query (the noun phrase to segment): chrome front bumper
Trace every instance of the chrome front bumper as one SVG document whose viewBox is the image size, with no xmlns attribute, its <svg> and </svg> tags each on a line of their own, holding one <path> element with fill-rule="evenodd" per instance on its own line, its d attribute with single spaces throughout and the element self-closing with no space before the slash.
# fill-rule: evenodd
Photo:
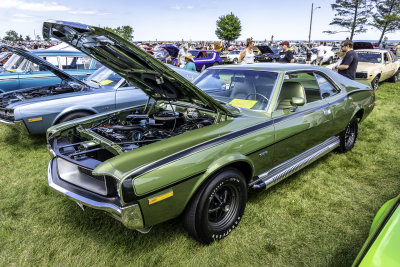
<svg viewBox="0 0 400 267">
<path fill-rule="evenodd" d="M 48 168 L 48 182 L 50 187 L 62 194 L 78 203 L 79 207 L 81 205 L 104 211 L 123 223 L 127 228 L 134 229 L 144 232 L 146 231 L 144 225 L 141 211 L 139 205 L 135 204 L 127 206 L 122 206 L 117 199 L 113 199 L 100 196 L 71 184 L 60 179 L 58 174 L 56 156 L 50 160 Z"/>
</svg>

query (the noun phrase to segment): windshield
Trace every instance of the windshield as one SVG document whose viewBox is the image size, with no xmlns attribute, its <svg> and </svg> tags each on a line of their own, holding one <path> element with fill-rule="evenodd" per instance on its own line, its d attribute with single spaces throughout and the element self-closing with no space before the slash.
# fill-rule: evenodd
<svg viewBox="0 0 400 267">
<path fill-rule="evenodd" d="M 229 52 L 229 54 L 234 55 L 240 54 L 240 51 L 234 50 L 236 51 L 233 51 Z"/>
<path fill-rule="evenodd" d="M 373 52 L 357 52 L 358 57 L 358 61 L 361 62 L 376 63 L 380 63 L 382 62 L 382 58 L 381 53 Z"/>
<path fill-rule="evenodd" d="M 29 61 L 23 57 L 20 56 L 16 54 L 14 54 L 4 65 L 3 67 L 8 71 L 19 72 L 23 72 L 26 70 L 27 66 L 29 63 Z"/>
<path fill-rule="evenodd" d="M 111 70 L 105 67 L 102 67 L 99 69 L 91 75 L 86 79 L 86 83 L 87 83 L 93 87 L 95 83 L 98 87 L 101 86 L 108 86 L 115 87 L 123 78 Z"/>
<path fill-rule="evenodd" d="M 229 69 L 217 69 L 213 70 L 207 70 L 194 81 L 193 83 L 208 94 L 216 99 L 240 108 L 244 108 L 256 110 L 264 110 L 268 107 L 269 100 L 275 84 L 278 77 L 278 73 L 265 71 L 243 70 Z"/>
</svg>

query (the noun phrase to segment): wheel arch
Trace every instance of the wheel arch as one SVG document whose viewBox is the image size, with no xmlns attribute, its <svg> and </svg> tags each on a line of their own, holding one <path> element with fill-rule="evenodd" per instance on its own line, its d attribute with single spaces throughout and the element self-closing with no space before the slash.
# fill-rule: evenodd
<svg viewBox="0 0 400 267">
<path fill-rule="evenodd" d="M 355 111 L 352 117 L 353 118 L 357 118 L 359 124 L 363 119 L 364 117 L 364 109 L 360 108 L 359 108 L 356 110 Z"/>
<path fill-rule="evenodd" d="M 65 109 L 58 114 L 53 121 L 52 124 L 53 125 L 57 124 L 60 120 L 69 115 L 76 112 L 87 112 L 91 114 L 91 115 L 99 113 L 95 110 L 95 109 L 87 107 L 70 107 L 66 109 Z"/>
<path fill-rule="evenodd" d="M 224 170 L 228 168 L 234 168 L 240 171 L 244 175 L 247 185 L 251 180 L 254 175 L 254 165 L 251 160 L 247 157 L 243 155 L 239 154 L 229 154 L 211 163 L 207 170 L 197 182 L 192 191 L 188 196 L 186 201 L 184 211 L 188 205 L 195 194 L 200 190 L 201 190 L 203 185 L 208 182 L 211 178 Z"/>
</svg>

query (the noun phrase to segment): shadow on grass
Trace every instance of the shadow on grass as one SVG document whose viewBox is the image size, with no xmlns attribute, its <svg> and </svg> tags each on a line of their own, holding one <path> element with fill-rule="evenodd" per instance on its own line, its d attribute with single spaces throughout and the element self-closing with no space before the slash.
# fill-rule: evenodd
<svg viewBox="0 0 400 267">
<path fill-rule="evenodd" d="M 0 140 L 2 142 L 9 145 L 28 146 L 32 146 L 35 148 L 37 148 L 46 144 L 46 139 L 45 135 L 30 135 L 25 131 L 12 127 L 8 127 L 3 129 Z"/>
<path fill-rule="evenodd" d="M 137 256 L 141 252 L 150 253 L 158 249 L 158 247 L 162 247 L 173 242 L 183 236 L 190 238 L 184 230 L 180 215 L 176 218 L 154 226 L 148 234 L 142 234 L 135 230 L 126 228 L 126 227 L 106 213 L 95 209 L 88 208 L 83 212 L 73 201 L 66 200 L 62 203 L 66 205 L 65 209 L 60 210 L 57 221 L 61 224 L 66 224 L 75 231 L 70 231 L 70 234 L 74 235 L 79 239 L 84 235 L 97 243 L 102 244 L 102 246 L 115 248 L 133 256 Z M 192 239 L 193 244 L 201 245 Z"/>
</svg>

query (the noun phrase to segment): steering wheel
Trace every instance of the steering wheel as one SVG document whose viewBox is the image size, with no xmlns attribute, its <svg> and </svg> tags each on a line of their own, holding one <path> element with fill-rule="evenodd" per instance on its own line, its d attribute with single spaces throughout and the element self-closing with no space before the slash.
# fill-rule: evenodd
<svg viewBox="0 0 400 267">
<path fill-rule="evenodd" d="M 258 95 L 259 96 L 262 98 L 261 103 L 265 103 L 264 102 L 265 99 L 268 103 L 269 99 L 267 97 L 259 93 L 251 93 L 247 95 L 245 99 L 248 100 L 249 100 L 248 98 L 253 95 L 254 95 L 256 96 L 256 100 Z"/>
</svg>

